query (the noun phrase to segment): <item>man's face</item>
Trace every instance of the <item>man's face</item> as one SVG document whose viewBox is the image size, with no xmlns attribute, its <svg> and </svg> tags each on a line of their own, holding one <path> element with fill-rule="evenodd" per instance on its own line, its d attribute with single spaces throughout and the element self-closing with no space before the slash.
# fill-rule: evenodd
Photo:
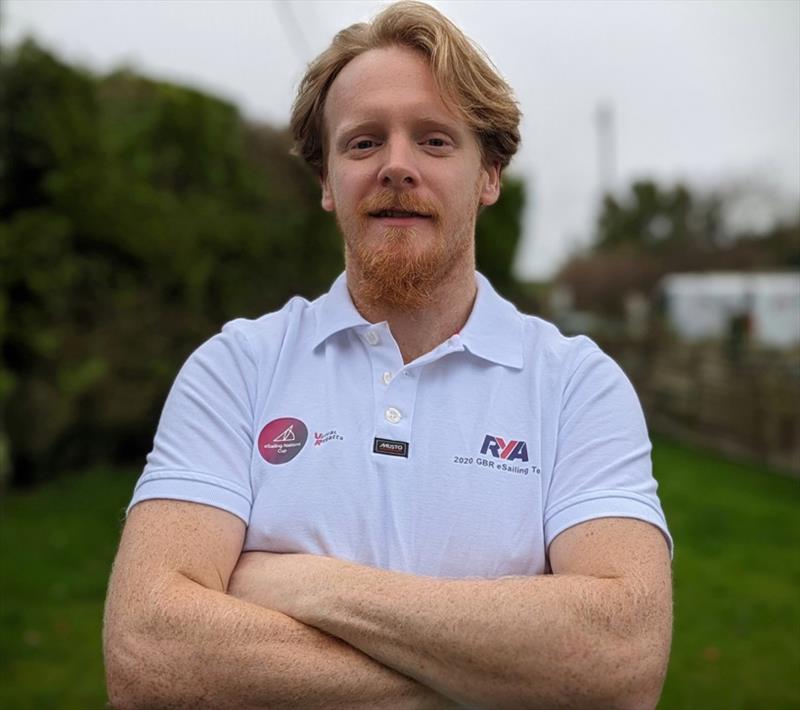
<svg viewBox="0 0 800 710">
<path fill-rule="evenodd" d="M 409 49 L 392 47 L 367 51 L 347 64 L 332 84 L 325 105 L 326 171 L 322 181 L 322 207 L 335 213 L 344 238 L 348 270 L 354 267 L 360 279 L 360 297 L 370 305 L 383 304 L 410 311 L 430 304 L 435 288 L 458 267 L 473 269 L 474 260 L 474 232 L 478 206 L 494 204 L 499 195 L 499 167 L 483 167 L 478 142 L 465 120 L 445 106 L 425 57 Z"/>
</svg>

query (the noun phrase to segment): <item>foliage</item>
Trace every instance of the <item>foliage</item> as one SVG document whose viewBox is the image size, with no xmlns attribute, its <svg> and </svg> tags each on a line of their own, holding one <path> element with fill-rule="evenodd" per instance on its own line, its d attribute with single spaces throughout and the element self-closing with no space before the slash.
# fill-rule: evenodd
<svg viewBox="0 0 800 710">
<path fill-rule="evenodd" d="M 662 252 L 672 249 L 690 246 L 716 246 L 722 237 L 720 200 L 713 197 L 701 199 L 691 194 L 685 186 L 678 184 L 671 188 L 659 186 L 652 181 L 638 181 L 633 184 L 627 199 L 606 195 L 598 221 L 597 251 L 607 251 L 627 245 L 642 251 Z"/>
<path fill-rule="evenodd" d="M 34 483 L 58 470 L 100 461 L 141 462 L 149 446 L 160 407 L 176 371 L 189 352 L 233 317 L 254 317 L 279 307 L 296 294 L 312 298 L 325 291 L 342 268 L 341 246 L 333 219 L 319 208 L 319 182 L 298 159 L 290 157 L 287 131 L 246 123 L 232 105 L 188 88 L 150 80 L 125 70 L 100 78 L 65 64 L 29 40 L 0 57 L 0 84 L 5 88 L 0 120 L 0 153 L 4 156 L 0 186 L 0 412 L 0 486 L 10 449 L 14 484 Z M 481 218 L 481 263 L 501 287 L 510 283 L 510 264 L 519 232 L 522 185 L 507 181 L 508 197 Z"/>
<path fill-rule="evenodd" d="M 795 596 L 800 579 L 800 526 L 796 512 L 800 499 L 799 482 L 775 476 L 762 467 L 736 464 L 658 439 L 654 451 L 654 466 L 664 507 L 674 539 L 675 620 L 673 650 L 661 708 L 701 708 L 712 710 L 798 707 L 800 691 L 795 679 L 799 661 L 797 640 L 800 615 Z M 99 469 L 46 483 L 34 491 L 12 492 L 4 503 L 0 520 L 0 674 L 0 708 L 101 708 L 105 700 L 100 640 L 103 597 L 125 505 L 130 496 L 137 472 L 115 473 Z"/>
<path fill-rule="evenodd" d="M 574 255 L 558 274 L 557 281 L 569 288 L 575 308 L 611 316 L 620 316 L 624 311 L 626 299 L 635 293 L 656 299 L 660 278 L 669 273 L 684 271 L 783 269 L 800 267 L 800 222 L 778 225 L 769 234 L 751 235 L 732 234 L 722 220 L 724 201 L 719 196 L 693 194 L 685 185 L 663 186 L 651 181 L 637 181 L 631 187 L 629 193 L 621 196 L 606 195 L 597 222 L 595 242 L 587 252 Z"/>
<path fill-rule="evenodd" d="M 501 198 L 494 206 L 486 209 L 481 213 L 476 228 L 476 258 L 479 270 L 490 280 L 495 288 L 508 297 L 515 296 L 519 290 L 519 285 L 512 276 L 512 266 L 516 251 L 518 239 L 522 229 L 521 221 L 525 199 L 524 185 L 520 179 L 506 175 L 503 179 Z"/>
<path fill-rule="evenodd" d="M 288 138 L 281 132 L 246 125 L 232 106 L 192 90 L 151 81 L 121 71 L 101 80 L 69 67 L 28 41 L 3 60 L 1 77 L 9 98 L 3 116 L 6 160 L 2 194 L 0 248 L 4 313 L 2 337 L 6 429 L 11 442 L 15 482 L 29 482 L 64 467 L 95 460 L 142 458 L 169 381 L 188 352 L 233 316 L 253 316 L 277 307 L 294 294 L 319 295 L 340 270 L 340 250 L 332 221 L 318 215 L 315 181 L 288 153 Z"/>
</svg>

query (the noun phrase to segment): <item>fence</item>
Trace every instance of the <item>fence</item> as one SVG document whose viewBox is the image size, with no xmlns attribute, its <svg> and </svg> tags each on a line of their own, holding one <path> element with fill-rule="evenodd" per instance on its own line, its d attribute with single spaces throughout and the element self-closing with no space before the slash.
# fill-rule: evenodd
<svg viewBox="0 0 800 710">
<path fill-rule="evenodd" d="M 634 383 L 646 413 L 651 430 L 738 457 L 759 461 L 784 472 L 800 477 L 800 350 L 765 350 L 743 343 L 711 341 L 699 343 L 686 343 L 663 335 L 642 341 L 626 339 L 598 340 L 605 350 L 617 360 Z"/>
</svg>

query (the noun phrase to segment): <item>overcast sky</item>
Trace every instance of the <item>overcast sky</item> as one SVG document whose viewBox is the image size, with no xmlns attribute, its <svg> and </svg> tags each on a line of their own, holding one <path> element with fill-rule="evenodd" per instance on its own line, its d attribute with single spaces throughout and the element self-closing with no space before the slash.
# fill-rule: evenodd
<svg viewBox="0 0 800 710">
<path fill-rule="evenodd" d="M 597 208 L 599 184 L 596 109 L 601 102 L 613 107 L 615 132 L 614 187 L 621 188 L 640 176 L 671 182 L 680 178 L 701 189 L 744 187 L 755 196 L 739 203 L 738 220 L 764 225 L 776 214 L 797 210 L 800 203 L 800 2 L 794 0 L 523 2 L 524 1 L 432 2 L 484 48 L 515 90 L 523 111 L 523 148 L 512 164 L 512 171 L 526 179 L 528 191 L 523 243 L 516 263 L 520 276 L 548 277 L 569 252 L 590 239 Z M 337 29 L 372 17 L 384 3 L 329 0 L 280 3 L 261 0 L 1 0 L 3 42 L 10 43 L 29 33 L 70 61 L 104 72 L 125 64 L 147 75 L 188 83 L 234 101 L 248 117 L 285 125 L 295 88 L 307 62 L 323 49 Z"/>
</svg>

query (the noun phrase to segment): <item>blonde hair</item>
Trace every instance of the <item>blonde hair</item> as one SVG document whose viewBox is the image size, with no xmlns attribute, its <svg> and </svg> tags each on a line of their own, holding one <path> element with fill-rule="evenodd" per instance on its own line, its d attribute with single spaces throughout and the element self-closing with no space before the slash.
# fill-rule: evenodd
<svg viewBox="0 0 800 710">
<path fill-rule="evenodd" d="M 330 46 L 310 64 L 301 82 L 292 109 L 290 127 L 294 140 L 293 154 L 301 156 L 320 174 L 324 173 L 325 149 L 323 112 L 328 91 L 341 70 L 353 59 L 368 50 L 393 46 L 407 47 L 422 53 L 428 60 L 438 88 L 449 105 L 462 115 L 479 140 L 484 165 L 499 163 L 502 169 L 508 165 L 520 144 L 519 125 L 521 114 L 511 88 L 498 73 L 484 52 L 470 40 L 447 18 L 431 6 L 414 0 L 403 0 L 387 7 L 369 23 L 357 23 L 340 31 L 334 38 Z"/>
</svg>

